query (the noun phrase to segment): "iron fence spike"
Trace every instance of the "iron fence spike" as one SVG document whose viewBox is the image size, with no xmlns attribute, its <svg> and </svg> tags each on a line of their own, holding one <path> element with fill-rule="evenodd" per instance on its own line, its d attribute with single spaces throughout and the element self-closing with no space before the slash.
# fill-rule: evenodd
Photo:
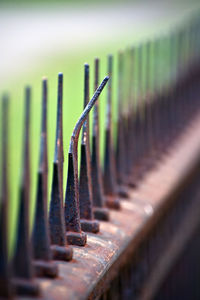
<svg viewBox="0 0 200 300">
<path fill-rule="evenodd" d="M 50 239 L 48 223 L 47 207 L 48 189 L 47 185 L 48 175 L 48 170 L 47 147 L 47 79 L 43 77 L 42 86 L 42 115 L 40 143 L 40 154 L 39 169 L 37 175 L 37 188 L 36 203 L 33 233 L 34 264 L 36 275 L 40 277 L 42 276 L 46 276 L 54 278 L 58 275 L 58 268 L 56 264 L 52 262 L 52 255 L 50 247 Z"/>
<path fill-rule="evenodd" d="M 99 101 L 98 99 L 94 107 L 93 120 L 92 142 L 92 157 L 91 162 L 92 178 L 92 182 L 93 200 L 94 206 L 93 211 L 94 209 L 94 215 L 96 219 L 107 221 L 109 220 L 109 212 L 107 208 L 105 206 L 105 198 L 104 196 L 103 185 L 101 167 L 100 161 L 99 134 Z M 95 60 L 95 67 L 94 86 L 94 90 L 96 90 L 98 86 L 99 78 L 99 60 L 97 57 Z"/>
<path fill-rule="evenodd" d="M 124 110 L 123 105 L 124 96 L 123 91 L 125 89 L 124 85 L 125 85 L 124 75 L 125 71 L 124 58 L 125 60 L 124 54 L 121 50 L 118 54 L 118 104 L 117 125 L 117 133 L 116 154 L 116 160 L 115 158 L 116 165 L 116 169 L 118 188 L 118 195 L 122 197 L 123 198 L 128 198 L 129 196 L 127 186 L 125 186 L 126 181 L 126 150 L 125 148 L 127 144 L 127 140 L 125 136 L 126 119 L 126 117 L 123 111 Z"/>
<path fill-rule="evenodd" d="M 2 161 L 2 167 L 1 165 L 2 171 L 1 181 L 0 206 L 0 298 L 9 299 L 13 297 L 14 293 L 13 286 L 11 282 L 11 277 L 12 273 L 11 266 L 9 261 L 8 252 L 8 203 L 9 199 L 8 180 L 8 169 L 7 171 L 8 165 L 8 129 L 9 97 L 5 94 L 2 98 L 2 113 L 1 120 L 2 132 L 1 141 L 2 149 L 1 147 Z"/>
<path fill-rule="evenodd" d="M 62 120 L 63 94 L 63 74 L 59 72 L 58 77 L 58 87 L 57 112 L 56 131 L 55 152 L 53 166 L 53 174 L 52 183 L 51 196 L 49 216 L 49 225 L 50 233 L 51 249 L 53 258 L 57 260 L 61 260 L 68 261 L 72 259 L 73 253 L 73 249 L 67 245 L 65 230 L 65 224 L 63 202 L 63 163 L 64 159 L 63 154 L 63 129 Z"/>
<path fill-rule="evenodd" d="M 23 161 L 21 182 L 20 186 L 19 203 L 19 209 L 17 227 L 16 245 L 15 247 L 13 263 L 14 275 L 15 277 L 13 281 L 17 294 L 24 295 L 28 295 L 35 296 L 39 295 L 40 291 L 39 285 L 34 279 L 34 271 L 32 263 L 32 247 L 30 233 L 30 225 L 29 227 L 30 220 L 29 216 L 30 204 L 30 144 L 30 116 L 31 94 L 31 89 L 28 85 L 25 89 L 25 107 L 24 122 Z"/>
<path fill-rule="evenodd" d="M 92 192 L 91 171 L 90 146 L 89 123 L 89 117 L 87 117 L 83 124 L 82 132 L 81 149 L 80 173 L 79 182 L 79 190 L 80 212 L 80 217 L 81 227 L 83 231 L 96 233 L 99 232 L 99 222 L 94 219 L 93 210 L 93 196 Z M 88 103 L 89 99 L 89 65 L 85 63 L 84 68 L 84 109 Z"/>
<path fill-rule="evenodd" d="M 117 196 L 117 189 L 116 174 L 114 157 L 114 153 L 112 135 L 112 83 L 113 55 L 109 55 L 108 58 L 108 72 L 110 79 L 108 86 L 107 104 L 106 113 L 105 139 L 104 160 L 104 174 L 103 178 L 104 182 L 104 189 L 106 200 L 106 204 L 108 208 L 111 208 L 119 210 L 120 208 L 120 204 L 119 200 Z"/>
<path fill-rule="evenodd" d="M 85 233 L 81 231 L 80 218 L 80 213 L 79 209 L 80 205 L 79 202 L 78 179 L 78 161 L 77 152 L 78 140 L 81 128 L 89 113 L 109 79 L 108 75 L 104 79 L 85 108 L 75 126 L 71 138 L 70 145 L 68 155 L 68 175 L 66 191 L 65 200 L 65 217 L 68 243 L 83 246 L 86 244 L 86 239 L 87 237 Z"/>
</svg>

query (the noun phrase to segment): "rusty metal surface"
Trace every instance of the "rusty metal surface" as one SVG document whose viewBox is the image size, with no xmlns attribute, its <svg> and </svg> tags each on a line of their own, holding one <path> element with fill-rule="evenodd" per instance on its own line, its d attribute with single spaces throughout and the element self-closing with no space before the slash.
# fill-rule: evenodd
<svg viewBox="0 0 200 300">
<path fill-rule="evenodd" d="M 196 196 L 197 200 L 188 211 L 187 215 L 186 215 L 181 224 L 177 230 L 175 235 L 170 242 L 169 246 L 165 250 L 160 258 L 155 264 L 155 269 L 156 271 L 151 274 L 144 286 L 140 299 L 144 300 L 153 299 L 157 291 L 166 275 L 175 262 L 177 258 L 181 255 L 181 253 L 195 231 L 198 227 L 200 222 L 200 213 L 199 209 L 200 203 L 200 192 Z"/>
<path fill-rule="evenodd" d="M 67 233 L 66 234 L 68 243 L 74 245 L 85 246 L 87 239 L 87 235 L 81 231 L 80 214 L 79 192 L 78 179 L 78 160 L 77 149 L 80 130 L 84 123 L 90 111 L 94 105 L 109 79 L 108 75 L 103 80 L 95 92 L 93 96 L 86 106 L 75 126 L 72 134 L 71 139 L 68 155 L 69 160 L 68 173 L 67 185 L 65 199 L 65 215 L 66 229 Z M 87 66 L 86 71 L 89 71 L 88 68 Z"/>
<path fill-rule="evenodd" d="M 92 183 L 93 205 L 93 209 L 94 215 L 97 220 L 109 221 L 109 212 L 108 208 L 105 207 L 105 198 L 103 186 L 103 181 L 101 165 L 100 160 L 100 144 L 99 135 L 100 131 L 99 120 L 99 99 L 95 104 L 94 108 L 93 119 L 92 142 L 91 168 Z M 100 62 L 98 58 L 96 58 L 94 64 L 95 62 L 94 83 L 94 87 L 95 91 L 98 86 L 99 78 L 99 66 Z"/>
<path fill-rule="evenodd" d="M 7 239 L 6 218 L 9 201 L 9 179 L 6 172 L 9 159 L 7 161 L 7 117 L 8 99 L 3 101 L 4 106 L 2 146 L 3 170 L 3 191 L 0 215 L 5 214 L 2 218 L 1 239 L 0 278 L 5 284 L 5 289 L 0 290 L 0 298 L 13 287 L 18 287 L 13 293 L 20 295 L 33 296 L 41 291 L 41 299 L 83 299 L 124 300 L 135 298 L 151 299 L 156 292 L 168 269 L 191 235 L 199 219 L 194 195 L 198 189 L 200 154 L 199 79 L 200 70 L 199 59 L 199 22 L 197 19 L 167 34 L 142 43 L 136 48 L 120 51 L 116 60 L 118 68 L 116 88 L 113 80 L 115 60 L 113 55 L 108 56 L 108 74 L 97 89 L 99 60 L 95 59 L 95 92 L 89 103 L 89 65 L 85 63 L 84 94 L 84 110 L 74 128 L 71 138 L 68 156 L 68 175 L 65 195 L 63 195 L 63 163 L 62 98 L 63 75 L 59 72 L 58 81 L 57 124 L 50 215 L 47 210 L 48 171 L 47 138 L 47 79 L 43 79 L 42 98 L 42 122 L 40 138 L 40 161 L 37 173 L 38 178 L 35 215 L 33 231 L 29 236 L 27 227 L 23 225 L 29 221 L 28 206 L 29 191 L 31 187 L 29 180 L 29 105 L 26 109 L 24 170 L 26 175 L 22 179 L 22 187 L 25 196 L 19 199 L 27 202 L 26 208 L 20 205 L 18 219 L 18 232 L 15 259 L 15 278 L 9 272 L 6 252 Z M 103 182 L 99 157 L 99 146 L 98 109 L 97 100 L 108 81 L 105 130 Z M 88 114 L 94 105 L 92 161 L 90 153 L 89 119 Z M 170 56 L 167 61 L 169 69 L 165 77 L 161 76 L 164 60 L 162 53 L 167 42 Z M 80 175 L 78 168 L 78 141 L 81 128 L 82 132 L 80 170 Z M 116 94 L 118 109 L 116 124 L 112 119 L 113 106 Z M 32 253 L 30 239 L 32 235 L 33 241 L 33 260 L 27 259 Z M 26 267 L 32 267 L 34 272 L 27 272 Z M 26 248 L 25 241 L 30 246 Z M 153 63 L 152 74 L 150 70 Z M 10 277 L 14 282 L 9 282 Z M 99 185 L 99 189 L 93 188 Z M 65 201 L 63 208 L 63 197 Z"/>
<path fill-rule="evenodd" d="M 59 72 L 58 77 L 58 89 L 57 112 L 57 120 L 56 135 L 55 150 L 53 166 L 53 174 L 52 185 L 50 206 L 49 217 L 49 226 L 51 246 L 51 250 L 53 259 L 60 260 L 68 261 L 72 259 L 73 253 L 73 249 L 69 246 L 67 244 L 65 229 L 64 213 L 63 202 L 63 164 L 64 160 L 63 149 L 63 126 L 62 122 L 63 116 L 62 117 L 63 95 L 63 74 Z"/>
<path fill-rule="evenodd" d="M 110 208 L 118 210 L 120 209 L 120 204 L 117 193 L 117 182 L 115 166 L 114 153 L 113 137 L 112 126 L 112 91 L 113 87 L 112 86 L 113 64 L 113 55 L 109 55 L 108 58 L 108 74 L 110 78 L 108 85 L 107 100 L 106 115 L 105 134 L 105 138 L 104 161 L 104 174 L 103 178 L 104 184 L 104 191 L 106 199 L 106 204 L 108 208 Z"/>
<path fill-rule="evenodd" d="M 113 210 L 110 212 L 111 218 L 110 222 L 100 222 L 100 233 L 96 234 L 88 233 L 88 238 L 87 245 L 83 248 L 74 246 L 74 256 L 72 261 L 68 263 L 56 262 L 59 266 L 59 277 L 53 281 L 45 279 L 37 279 L 42 289 L 42 299 L 87 299 L 90 295 L 95 298 L 100 290 L 103 291 L 108 281 L 115 272 L 111 267 L 117 265 L 128 259 L 128 255 L 123 255 L 127 250 L 132 252 L 137 248 L 137 244 L 140 239 L 144 238 L 146 233 L 156 221 L 158 215 L 163 212 L 170 201 L 172 201 L 171 195 L 189 173 L 198 161 L 200 152 L 200 118 L 198 115 L 188 128 L 176 142 L 168 155 L 163 156 L 156 168 L 147 174 L 139 187 L 135 190 L 131 190 L 131 200 L 122 200 L 121 205 L 122 207 L 120 211 Z M 105 276 L 105 280 L 102 284 L 101 279 Z"/>
<path fill-rule="evenodd" d="M 95 233 L 99 232 L 99 222 L 94 219 L 93 206 L 93 192 L 92 187 L 91 166 L 90 143 L 89 117 L 87 117 L 83 125 L 82 133 L 81 148 L 80 174 L 79 181 L 79 197 L 80 209 L 81 229 L 86 232 L 91 232 Z M 85 73 L 84 84 L 84 109 L 87 105 L 89 100 L 89 65 L 85 64 L 84 69 Z"/>
</svg>

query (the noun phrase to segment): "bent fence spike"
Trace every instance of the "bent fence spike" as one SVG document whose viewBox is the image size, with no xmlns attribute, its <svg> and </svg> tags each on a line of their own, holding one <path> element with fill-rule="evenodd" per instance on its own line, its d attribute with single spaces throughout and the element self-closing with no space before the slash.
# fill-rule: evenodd
<svg viewBox="0 0 200 300">
<path fill-rule="evenodd" d="M 63 164 L 64 160 L 63 153 L 63 140 L 62 127 L 63 129 L 62 120 L 63 94 L 63 74 L 59 72 L 58 77 L 58 89 L 57 112 L 56 139 L 55 144 L 55 151 L 53 165 L 53 174 L 51 196 L 49 218 L 50 238 L 51 244 L 51 248 L 53 259 L 60 260 L 68 261 L 72 259 L 73 253 L 73 249 L 67 245 L 65 230 L 64 210 L 63 205 Z"/>
<path fill-rule="evenodd" d="M 92 157 L 91 161 L 92 177 L 92 183 L 93 201 L 94 207 L 93 209 L 95 218 L 99 220 L 108 221 L 109 219 L 109 212 L 108 208 L 105 207 L 105 200 L 103 186 L 101 167 L 100 161 L 99 136 L 99 101 L 98 99 L 94 107 L 93 118 L 92 144 Z M 97 89 L 99 80 L 99 60 L 97 57 L 95 60 L 95 69 L 94 90 L 96 90 Z"/>
<path fill-rule="evenodd" d="M 99 232 L 99 222 L 96 220 L 94 220 L 93 211 L 93 197 L 92 193 L 91 170 L 90 150 L 89 131 L 89 118 L 88 115 L 84 122 L 82 130 L 81 151 L 80 175 L 79 182 L 79 190 L 80 212 L 80 216 L 81 228 L 83 231 L 96 233 Z M 89 65 L 85 63 L 84 68 L 84 109 L 88 103 L 89 99 Z"/>
<path fill-rule="evenodd" d="M 67 234 L 67 239 L 70 244 L 76 244 L 74 245 L 85 246 L 87 237 L 85 233 L 81 231 L 80 219 L 79 202 L 78 177 L 78 167 L 77 154 L 78 140 L 81 128 L 88 115 L 88 114 L 94 105 L 110 77 L 105 77 L 100 85 L 95 92 L 92 98 L 85 108 L 80 117 L 74 128 L 71 138 L 68 155 L 68 174 L 66 191 L 65 200 L 65 217 Z"/>
<path fill-rule="evenodd" d="M 4 95 L 2 99 L 2 134 L 1 138 L 2 144 L 1 153 L 2 151 L 2 167 L 1 165 L 2 171 L 1 181 L 0 208 L 0 299 L 12 299 L 14 294 L 13 287 L 11 281 L 11 267 L 8 256 L 8 203 L 9 199 L 8 190 L 8 174 L 7 169 L 8 159 L 7 154 L 8 156 L 8 110 L 9 100 L 7 95 Z"/>
<path fill-rule="evenodd" d="M 106 121 L 105 138 L 104 169 L 104 190 L 106 197 L 106 207 L 111 208 L 119 210 L 120 208 L 120 204 L 119 200 L 117 196 L 117 191 L 116 174 L 114 158 L 114 152 L 112 138 L 112 103 L 111 105 L 112 97 L 112 74 L 113 56 L 109 54 L 108 59 L 108 71 L 110 79 L 108 85 L 107 105 L 106 112 Z"/>
<path fill-rule="evenodd" d="M 40 293 L 39 285 L 34 280 L 34 272 L 32 262 L 32 247 L 29 226 L 30 219 L 29 218 L 30 189 L 30 115 L 31 93 L 31 88 L 26 86 L 25 93 L 25 104 L 24 127 L 24 133 L 23 160 L 22 175 L 20 187 L 19 204 L 19 212 L 17 228 L 17 234 L 16 243 L 13 262 L 14 275 L 15 277 L 13 281 L 17 294 L 23 295 L 27 295 L 36 296 Z"/>
<path fill-rule="evenodd" d="M 37 276 L 41 277 L 45 276 L 55 278 L 58 274 L 58 268 L 56 264 L 52 260 L 52 256 L 50 246 L 50 240 L 48 223 L 47 208 L 47 194 L 48 190 L 47 186 L 48 170 L 47 147 L 47 80 L 45 77 L 42 82 L 42 122 L 40 144 L 40 155 L 39 168 L 37 176 L 38 176 L 35 215 L 33 231 L 34 263 L 35 271 Z"/>
</svg>

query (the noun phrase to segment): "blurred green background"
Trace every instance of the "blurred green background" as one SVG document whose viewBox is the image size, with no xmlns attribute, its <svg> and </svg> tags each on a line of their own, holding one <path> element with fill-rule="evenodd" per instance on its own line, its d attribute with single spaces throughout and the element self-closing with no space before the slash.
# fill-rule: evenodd
<svg viewBox="0 0 200 300">
<path fill-rule="evenodd" d="M 32 88 L 31 115 L 31 217 L 33 221 L 36 188 L 41 120 L 41 78 L 45 75 L 48 79 L 48 146 L 49 168 L 49 197 L 52 178 L 52 165 L 54 152 L 56 121 L 57 91 L 57 72 L 63 72 L 64 76 L 63 121 L 64 153 L 65 157 L 64 168 L 64 192 L 66 187 L 67 173 L 67 155 L 71 133 L 83 107 L 83 66 L 86 61 L 90 64 L 90 93 L 93 94 L 94 57 L 100 57 L 100 81 L 107 73 L 107 55 L 111 53 L 114 55 L 113 95 L 113 102 L 114 124 L 116 120 L 117 105 L 117 56 L 118 50 L 126 51 L 132 47 L 137 47 L 141 42 L 151 40 L 160 35 L 167 35 L 171 30 L 175 30 L 179 24 L 184 23 L 198 4 L 198 1 L 169 1 L 163 6 L 154 0 L 150 9 L 150 1 L 103 1 L 99 2 L 95 1 L 58 1 L 48 0 L 40 1 L 6 0 L 1 2 L 2 13 L 6 22 L 6 17 L 13 16 L 13 27 L 18 20 L 21 14 L 31 13 L 36 22 L 31 24 L 27 18 L 27 27 L 34 28 L 37 21 L 37 11 L 45 15 L 47 10 L 53 11 L 55 16 L 57 7 L 61 10 L 72 11 L 71 17 L 75 16 L 76 23 L 76 6 L 79 11 L 90 15 L 94 14 L 93 22 L 89 24 L 90 30 L 96 30 L 100 37 L 94 38 L 87 36 L 87 32 L 83 32 L 80 23 L 80 37 L 82 44 L 77 42 L 77 47 L 68 45 L 52 50 L 47 47 L 41 50 L 41 55 L 37 55 L 32 61 L 24 62 L 22 53 L 16 69 L 14 61 L 9 71 L 5 68 L 1 70 L 1 80 L 0 93 L 8 92 L 10 96 L 9 125 L 9 160 L 8 164 L 9 176 L 9 187 L 10 201 L 9 205 L 10 229 L 10 250 L 14 242 L 18 205 L 19 187 L 21 175 L 24 110 L 24 88 L 28 83 Z M 119 12 L 116 16 L 124 29 L 117 33 L 118 28 L 112 28 L 114 34 L 109 36 L 105 33 L 106 28 L 99 30 L 104 21 L 104 14 L 99 18 L 103 5 L 108 5 L 108 9 Z M 169 80 L 169 40 L 165 39 L 162 45 L 162 52 L 160 57 L 156 59 L 161 61 L 157 81 L 158 85 L 162 82 Z M 137 15 L 136 27 L 133 22 L 125 24 L 126 16 L 120 16 L 121 2 L 133 10 L 134 19 L 134 6 L 139 3 L 141 16 Z M 100 98 L 100 120 L 101 156 L 103 159 L 103 148 L 105 115 L 106 89 Z M 137 61 L 136 55 L 134 70 L 134 96 L 138 94 Z M 56 32 L 52 32 L 52 44 L 56 42 Z M 25 34 L 24 41 L 16 39 L 16 43 L 26 43 L 27 36 Z M 112 21 L 116 22 L 114 13 L 109 21 L 112 27 Z M 124 87 L 124 98 L 127 99 L 127 92 Z M 152 19 L 148 18 L 148 14 L 152 14 Z M 152 73 L 152 64 L 148 72 Z M 7 49 L 5 44 L 4 50 L 6 54 Z M 69 30 L 73 32 L 73 25 Z M 143 71 L 144 79 L 146 70 Z M 146 18 L 148 22 L 142 22 Z M 16 48 L 13 46 L 13 54 Z M 128 71 L 128 59 L 126 67 Z M 96 20 L 95 15 L 98 10 Z M 129 86 L 126 82 L 125 87 Z M 155 12 L 157 17 L 153 16 Z M 9 32 L 7 37 L 9 41 Z"/>
</svg>

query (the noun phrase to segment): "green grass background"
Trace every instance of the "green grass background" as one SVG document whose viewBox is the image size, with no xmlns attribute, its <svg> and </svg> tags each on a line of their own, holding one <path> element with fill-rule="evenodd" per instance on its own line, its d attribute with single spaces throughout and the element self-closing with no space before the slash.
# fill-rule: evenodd
<svg viewBox="0 0 200 300">
<path fill-rule="evenodd" d="M 94 57 L 100 57 L 100 81 L 107 73 L 107 56 L 110 52 L 114 55 L 113 95 L 113 104 L 114 124 L 116 119 L 117 85 L 117 52 L 120 48 L 127 52 L 128 47 L 138 45 L 149 36 L 152 39 L 161 33 L 168 33 L 170 28 L 180 22 L 184 22 L 185 16 L 177 14 L 177 19 L 166 22 L 160 24 L 159 28 L 150 25 L 146 32 L 135 32 L 132 35 L 130 31 L 125 35 L 121 36 L 116 40 L 100 46 L 89 45 L 87 50 L 64 53 L 58 53 L 53 56 L 45 57 L 36 65 L 33 66 L 32 70 L 24 70 L 24 73 L 16 78 L 12 78 L 1 87 L 1 93 L 8 90 L 10 97 L 9 122 L 9 159 L 8 163 L 9 179 L 9 239 L 10 251 L 12 251 L 16 232 L 16 223 L 18 211 L 19 190 L 22 168 L 22 155 L 24 108 L 24 87 L 26 84 L 31 85 L 32 89 L 31 112 L 31 133 L 30 137 L 31 145 L 31 221 L 32 224 L 34 213 L 34 207 L 36 195 L 37 170 L 38 166 L 41 119 L 41 79 L 44 74 L 48 79 L 48 132 L 49 184 L 49 200 L 50 198 L 52 176 L 52 165 L 54 152 L 56 121 L 57 93 L 57 76 L 58 72 L 63 72 L 64 76 L 63 119 L 64 155 L 65 159 L 64 166 L 64 192 L 66 187 L 67 175 L 67 156 L 70 138 L 75 123 L 82 112 L 83 104 L 83 64 L 87 61 L 90 65 L 90 92 L 91 96 L 93 92 L 94 70 Z M 157 76 L 156 81 L 158 86 L 163 82 L 167 83 L 169 79 L 169 40 L 165 40 L 162 44 L 162 53 L 160 57 L 156 57 L 156 61 L 160 67 L 157 71 Z M 101 156 L 103 159 L 103 149 L 105 114 L 106 94 L 107 92 L 105 88 L 100 99 L 100 120 Z M 137 54 L 134 69 L 134 95 L 138 95 L 137 60 Z M 155 79 L 153 75 L 153 66 L 154 62 L 153 59 L 149 70 L 152 86 Z M 128 83 L 125 77 L 124 90 L 124 99 L 128 99 Z M 143 88 L 145 85 L 146 70 L 144 68 L 143 77 Z M 126 70 L 129 70 L 128 59 L 126 62 Z M 90 116 L 91 122 L 92 111 Z"/>
</svg>

